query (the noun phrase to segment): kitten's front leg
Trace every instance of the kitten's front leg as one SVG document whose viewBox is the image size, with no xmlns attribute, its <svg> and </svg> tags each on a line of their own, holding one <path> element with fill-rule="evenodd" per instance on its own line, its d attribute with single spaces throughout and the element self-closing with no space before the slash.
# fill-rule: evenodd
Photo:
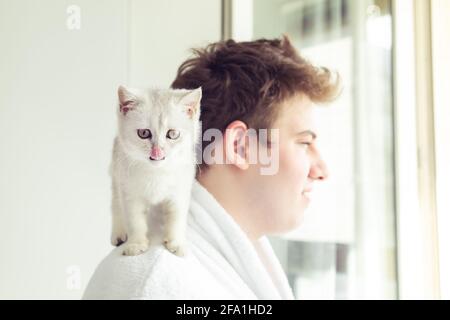
<svg viewBox="0 0 450 320">
<path fill-rule="evenodd" d="M 127 236 L 124 222 L 123 221 L 122 213 L 121 212 L 115 213 L 113 211 L 112 218 L 112 225 L 111 240 L 111 244 L 114 246 L 119 246 L 123 243 L 127 241 Z"/>
<path fill-rule="evenodd" d="M 112 221 L 111 244 L 114 246 L 119 246 L 127 240 L 126 227 L 124 219 L 124 209 L 121 203 L 120 195 L 117 189 L 117 185 L 113 179 L 112 194 L 112 201 L 111 205 L 112 215 Z"/>
<path fill-rule="evenodd" d="M 165 247 L 171 252 L 179 256 L 184 256 L 186 252 L 185 243 L 185 238 L 187 223 L 187 219 L 189 203 L 186 199 L 174 199 L 163 202 L 163 208 L 162 208 L 166 218 L 165 228 L 164 243 Z"/>
<path fill-rule="evenodd" d="M 134 255 L 138 255 L 146 251 L 149 246 L 149 242 L 147 236 L 147 232 L 148 228 L 147 224 L 146 207 L 144 202 L 139 200 L 129 200 L 126 204 L 126 220 L 128 240 L 124 245 L 123 254 L 129 256 Z"/>
</svg>

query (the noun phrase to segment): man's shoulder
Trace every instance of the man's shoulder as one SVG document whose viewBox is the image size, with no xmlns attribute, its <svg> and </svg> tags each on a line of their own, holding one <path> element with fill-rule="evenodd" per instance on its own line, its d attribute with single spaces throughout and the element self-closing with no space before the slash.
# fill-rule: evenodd
<svg viewBox="0 0 450 320">
<path fill-rule="evenodd" d="M 185 297 L 195 296 L 196 282 L 202 273 L 202 267 L 195 258 L 188 253 L 185 257 L 179 257 L 171 253 L 161 245 L 151 247 L 148 251 L 140 255 L 134 256 L 122 256 L 122 251 L 120 247 L 113 249 L 111 253 L 100 263 L 90 281 L 84 294 L 83 299 L 174 299 L 181 297 Z"/>
</svg>

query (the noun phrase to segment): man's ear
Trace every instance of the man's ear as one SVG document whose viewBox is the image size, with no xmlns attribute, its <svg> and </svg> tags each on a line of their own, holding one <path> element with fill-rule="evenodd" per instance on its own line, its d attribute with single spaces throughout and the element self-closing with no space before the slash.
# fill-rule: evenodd
<svg viewBox="0 0 450 320">
<path fill-rule="evenodd" d="M 138 98 L 136 90 L 127 88 L 123 86 L 119 86 L 118 91 L 119 104 L 120 112 L 124 115 L 126 115 L 128 111 L 133 110 L 138 104 Z"/>
<path fill-rule="evenodd" d="M 194 116 L 198 115 L 200 108 L 200 103 L 202 96 L 202 89 L 200 86 L 199 88 L 192 90 L 190 90 L 181 98 L 179 103 L 185 108 L 186 113 L 191 120 Z"/>
<path fill-rule="evenodd" d="M 225 150 L 225 158 L 227 164 L 233 164 L 241 170 L 245 170 L 249 168 L 248 146 L 247 131 L 248 130 L 247 125 L 243 122 L 239 120 L 235 120 L 226 127 L 224 140 Z"/>
</svg>

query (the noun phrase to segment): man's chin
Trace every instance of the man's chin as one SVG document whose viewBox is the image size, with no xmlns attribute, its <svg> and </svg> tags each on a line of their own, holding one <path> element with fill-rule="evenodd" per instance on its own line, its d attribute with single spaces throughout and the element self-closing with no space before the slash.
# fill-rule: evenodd
<svg viewBox="0 0 450 320">
<path fill-rule="evenodd" d="M 290 231 L 292 231 L 298 228 L 303 224 L 304 220 L 304 212 L 302 211 L 301 213 L 297 213 L 295 217 L 294 221 L 291 228 L 290 227 Z"/>
<path fill-rule="evenodd" d="M 303 224 L 304 220 L 304 214 L 302 211 L 299 215 L 298 211 L 293 217 L 292 219 L 289 219 L 289 221 L 285 221 L 285 223 L 279 225 L 277 229 L 273 231 L 272 235 L 282 235 L 293 231 L 300 227 Z"/>
</svg>

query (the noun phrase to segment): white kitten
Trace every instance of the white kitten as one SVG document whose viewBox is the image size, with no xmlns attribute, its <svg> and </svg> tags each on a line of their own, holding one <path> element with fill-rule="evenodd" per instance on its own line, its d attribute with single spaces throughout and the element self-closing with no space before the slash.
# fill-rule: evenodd
<svg viewBox="0 0 450 320">
<path fill-rule="evenodd" d="M 121 86 L 118 90 L 119 106 L 117 110 L 118 122 L 118 134 L 114 141 L 110 172 L 112 179 L 112 228 L 111 243 L 116 246 L 124 242 L 123 255 L 137 255 L 147 250 L 150 244 L 149 219 L 148 214 L 157 213 L 163 220 L 163 242 L 168 250 L 180 256 L 184 256 L 185 246 L 185 232 L 192 185 L 196 168 L 195 148 L 199 138 L 200 125 L 199 120 L 200 112 L 201 88 L 190 90 L 181 89 L 173 90 L 145 89 L 147 90 L 126 88 Z"/>
</svg>

